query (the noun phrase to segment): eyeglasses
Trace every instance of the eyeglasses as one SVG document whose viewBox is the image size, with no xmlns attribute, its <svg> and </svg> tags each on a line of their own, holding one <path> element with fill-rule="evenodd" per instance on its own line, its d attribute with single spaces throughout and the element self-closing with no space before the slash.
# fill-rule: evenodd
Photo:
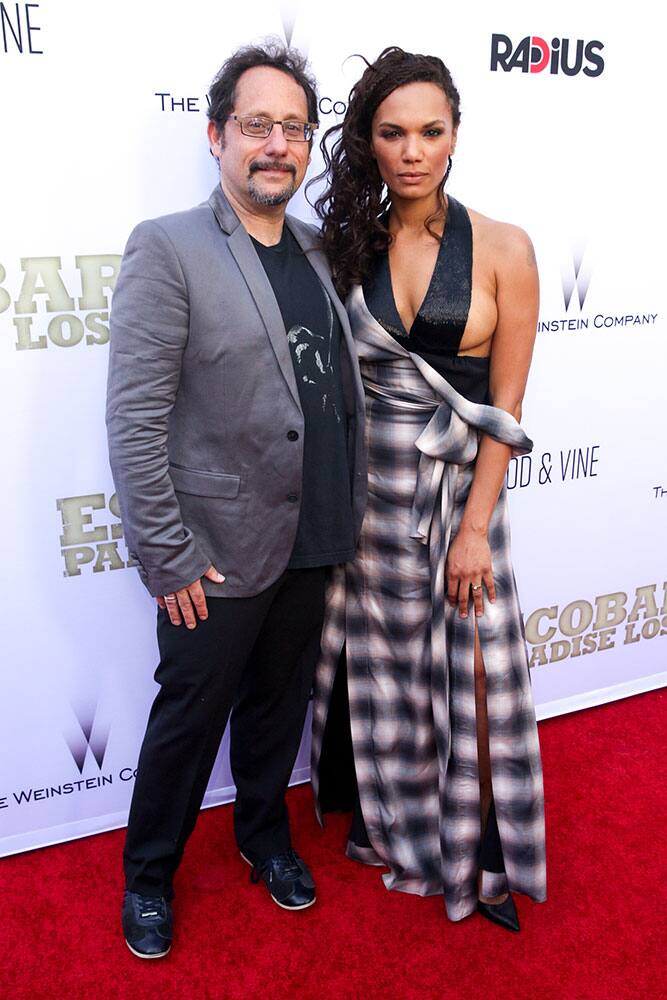
<svg viewBox="0 0 667 1000">
<path fill-rule="evenodd" d="M 285 140 L 299 142 L 307 142 L 311 140 L 314 132 L 318 128 L 318 124 L 291 120 L 275 121 L 266 117 L 248 115 L 244 116 L 230 115 L 229 118 L 238 122 L 242 133 L 247 136 L 257 138 L 267 138 L 271 133 L 274 125 L 281 125 Z"/>
</svg>

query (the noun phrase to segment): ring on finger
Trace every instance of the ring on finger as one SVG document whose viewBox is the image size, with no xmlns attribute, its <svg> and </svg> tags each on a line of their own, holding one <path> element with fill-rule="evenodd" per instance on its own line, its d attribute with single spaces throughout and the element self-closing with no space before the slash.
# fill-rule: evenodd
<svg viewBox="0 0 667 1000">
<path fill-rule="evenodd" d="M 481 584 L 472 584 L 472 588 L 473 592 L 480 590 L 481 586 Z"/>
</svg>

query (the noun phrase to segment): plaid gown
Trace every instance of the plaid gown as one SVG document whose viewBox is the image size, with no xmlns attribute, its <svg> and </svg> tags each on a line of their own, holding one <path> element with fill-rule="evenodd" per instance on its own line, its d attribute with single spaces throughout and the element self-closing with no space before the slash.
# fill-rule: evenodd
<svg viewBox="0 0 667 1000">
<path fill-rule="evenodd" d="M 318 771 L 330 696 L 343 643 L 346 649 L 351 732 L 360 802 L 371 848 L 347 844 L 350 857 L 390 869 L 383 877 L 387 888 L 422 894 L 443 893 L 448 917 L 457 921 L 475 910 L 481 830 L 474 673 L 474 629 L 477 622 L 486 671 L 489 738 L 493 793 L 506 873 L 483 873 L 482 891 L 488 895 L 517 890 L 541 902 L 546 897 L 542 775 L 537 731 L 519 603 L 510 556 L 510 536 L 506 492 L 503 488 L 491 520 L 489 535 L 497 597 L 493 606 L 487 600 L 483 617 L 462 619 L 446 600 L 445 561 L 449 542 L 458 529 L 473 476 L 480 432 L 512 446 L 515 456 L 529 452 L 533 445 L 510 413 L 466 399 L 420 356 L 410 353 L 383 329 L 367 308 L 361 287 L 354 287 L 347 303 L 366 390 L 369 473 L 369 500 L 356 560 L 334 569 L 328 593 L 321 657 L 314 687 L 312 782 L 320 820 Z"/>
</svg>

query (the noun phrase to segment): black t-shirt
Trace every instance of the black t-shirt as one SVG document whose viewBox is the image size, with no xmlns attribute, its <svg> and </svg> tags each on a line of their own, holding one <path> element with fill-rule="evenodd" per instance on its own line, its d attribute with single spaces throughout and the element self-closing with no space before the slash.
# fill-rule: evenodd
<svg viewBox="0 0 667 1000">
<path fill-rule="evenodd" d="M 253 243 L 275 294 L 287 332 L 304 420 L 304 444 L 301 507 L 296 538 L 289 564 L 290 569 L 330 565 L 353 558 L 355 549 L 352 513 L 350 475 L 346 446 L 347 421 L 340 377 L 340 350 L 341 326 L 329 296 L 288 227 L 284 225 L 281 240 L 276 246 L 267 247 L 253 239 Z"/>
</svg>

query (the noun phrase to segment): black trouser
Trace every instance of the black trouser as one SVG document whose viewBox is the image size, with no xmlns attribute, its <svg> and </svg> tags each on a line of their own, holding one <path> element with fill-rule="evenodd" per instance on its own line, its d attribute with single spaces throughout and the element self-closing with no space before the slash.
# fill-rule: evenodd
<svg viewBox="0 0 667 1000">
<path fill-rule="evenodd" d="M 251 598 L 208 598 L 209 617 L 193 630 L 171 624 L 166 611 L 158 611 L 158 642 L 161 660 L 154 677 L 161 687 L 151 710 L 139 760 L 124 853 L 126 887 L 140 894 L 173 896 L 172 880 L 195 823 L 231 710 L 231 768 L 237 791 L 234 820 L 238 848 L 253 862 L 290 848 L 289 824 L 284 797 L 300 743 L 320 642 L 324 605 L 325 568 L 287 570 L 269 589 Z"/>
</svg>

